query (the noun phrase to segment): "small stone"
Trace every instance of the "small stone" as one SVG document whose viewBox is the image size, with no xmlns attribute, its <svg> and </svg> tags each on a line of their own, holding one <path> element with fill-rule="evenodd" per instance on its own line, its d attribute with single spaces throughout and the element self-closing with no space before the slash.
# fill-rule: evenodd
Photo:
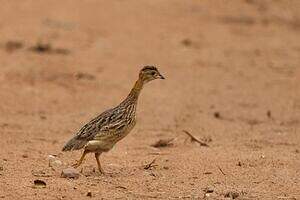
<svg viewBox="0 0 300 200">
<path fill-rule="evenodd" d="M 214 189 L 210 187 L 207 187 L 202 190 L 205 192 L 205 197 L 209 197 L 214 191 Z"/>
<path fill-rule="evenodd" d="M 206 188 L 205 192 L 208 193 L 213 193 L 214 191 L 214 189 L 212 188 Z"/>
<path fill-rule="evenodd" d="M 78 171 L 74 168 L 65 168 L 67 169 L 63 169 L 61 175 L 62 178 L 69 178 L 78 179 L 80 175 Z"/>
<path fill-rule="evenodd" d="M 24 158 L 28 158 L 28 155 L 27 154 L 23 154 L 22 157 Z"/>
<path fill-rule="evenodd" d="M 205 193 L 205 197 L 210 197 L 210 193 Z"/>
<path fill-rule="evenodd" d="M 214 112 L 214 117 L 218 119 L 222 118 L 221 117 L 221 116 L 219 112 Z"/>
<path fill-rule="evenodd" d="M 52 155 L 48 155 L 48 160 L 51 161 L 56 160 L 56 157 Z"/>
<path fill-rule="evenodd" d="M 213 194 L 214 190 L 213 188 L 209 186 L 209 187 L 204 188 L 203 191 L 205 192 L 205 196 L 209 197 L 212 192 Z"/>
<path fill-rule="evenodd" d="M 52 155 L 48 155 L 49 165 L 51 167 L 58 167 L 62 165 L 63 164 L 62 161 L 58 160 L 56 156 Z"/>
<path fill-rule="evenodd" d="M 92 195 L 91 191 L 88 191 L 86 196 L 91 197 L 92 197 Z"/>
<path fill-rule="evenodd" d="M 62 162 L 60 160 L 56 160 L 52 162 L 50 162 L 50 165 L 53 167 L 58 167 L 62 165 Z"/>
<path fill-rule="evenodd" d="M 239 193 L 234 191 L 230 191 L 228 192 L 223 196 L 226 198 L 228 198 L 235 199 L 239 197 Z"/>
</svg>

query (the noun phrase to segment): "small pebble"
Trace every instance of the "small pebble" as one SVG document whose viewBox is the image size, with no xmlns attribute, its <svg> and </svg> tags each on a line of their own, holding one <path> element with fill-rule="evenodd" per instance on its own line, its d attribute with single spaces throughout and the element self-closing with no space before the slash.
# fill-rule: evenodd
<svg viewBox="0 0 300 200">
<path fill-rule="evenodd" d="M 52 155 L 48 155 L 48 160 L 51 161 L 56 160 L 56 157 Z"/>
<path fill-rule="evenodd" d="M 221 116 L 219 112 L 214 112 L 214 117 L 218 119 L 222 117 Z"/>
<path fill-rule="evenodd" d="M 205 192 L 205 196 L 207 197 L 211 196 L 209 195 L 214 192 L 214 189 L 210 187 L 207 187 L 206 189 L 205 187 L 203 191 Z"/>
<path fill-rule="evenodd" d="M 239 193 L 238 192 L 231 191 L 227 192 L 224 196 L 226 198 L 228 198 L 235 199 L 239 197 Z"/>
<path fill-rule="evenodd" d="M 88 191 L 87 195 L 85 196 L 92 197 L 92 195 L 91 191 Z"/>
<path fill-rule="evenodd" d="M 56 160 L 52 162 L 50 162 L 50 165 L 53 167 L 58 167 L 62 165 L 62 162 L 60 160 Z"/>
<path fill-rule="evenodd" d="M 74 168 L 65 168 L 67 169 L 63 169 L 61 175 L 62 178 L 69 178 L 78 179 L 80 175 L 80 173 Z"/>
<path fill-rule="evenodd" d="M 62 161 L 58 160 L 57 157 L 56 157 L 52 155 L 48 155 L 49 165 L 51 167 L 58 167 L 62 165 L 63 164 Z"/>
<path fill-rule="evenodd" d="M 209 187 L 205 189 L 205 192 L 208 193 L 213 193 L 214 191 L 214 189 Z"/>
</svg>

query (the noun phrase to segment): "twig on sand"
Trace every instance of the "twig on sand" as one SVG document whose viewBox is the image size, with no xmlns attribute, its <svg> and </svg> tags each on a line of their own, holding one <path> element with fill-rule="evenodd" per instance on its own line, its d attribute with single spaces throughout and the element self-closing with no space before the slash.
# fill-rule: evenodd
<svg viewBox="0 0 300 200">
<path fill-rule="evenodd" d="M 223 175 L 226 175 L 223 170 L 222 170 L 220 166 L 217 165 L 218 168 Z"/>
<path fill-rule="evenodd" d="M 202 146 L 206 146 L 206 147 L 210 146 L 206 143 L 201 141 L 194 136 L 192 134 L 185 130 L 182 131 L 189 136 L 191 140 L 191 142 L 196 142 L 200 144 Z"/>
<path fill-rule="evenodd" d="M 150 163 L 145 165 L 144 168 L 144 169 L 148 170 L 146 169 L 151 169 L 153 167 L 158 166 L 154 164 L 157 158 L 154 158 Z"/>
</svg>

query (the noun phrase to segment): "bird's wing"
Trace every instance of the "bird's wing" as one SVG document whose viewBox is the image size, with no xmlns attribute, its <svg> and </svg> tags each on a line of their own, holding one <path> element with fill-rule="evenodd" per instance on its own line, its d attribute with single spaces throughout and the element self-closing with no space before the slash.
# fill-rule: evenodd
<svg viewBox="0 0 300 200">
<path fill-rule="evenodd" d="M 127 121 L 125 120 L 116 120 L 102 127 L 99 132 L 95 135 L 95 138 L 98 139 L 109 137 L 112 135 L 110 134 L 114 134 L 123 130 L 124 126 L 125 128 L 127 124 Z"/>
<path fill-rule="evenodd" d="M 123 124 L 120 122 L 124 121 L 121 119 L 123 118 L 124 110 L 119 108 L 120 109 L 111 109 L 104 112 L 95 118 L 93 119 L 88 123 L 83 126 L 77 133 L 75 137 L 80 140 L 84 140 L 88 141 L 94 139 L 97 134 L 97 136 L 101 135 L 105 135 L 108 134 L 114 130 L 119 128 Z"/>
</svg>

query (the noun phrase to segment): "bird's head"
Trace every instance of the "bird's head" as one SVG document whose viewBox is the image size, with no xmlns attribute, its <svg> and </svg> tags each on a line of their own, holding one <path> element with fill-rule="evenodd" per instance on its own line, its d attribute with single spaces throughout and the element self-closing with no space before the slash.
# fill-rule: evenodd
<svg viewBox="0 0 300 200">
<path fill-rule="evenodd" d="M 139 74 L 139 78 L 144 82 L 142 83 L 146 83 L 153 80 L 158 79 L 165 79 L 160 73 L 156 67 L 152 66 L 144 66 L 141 70 Z"/>
</svg>

